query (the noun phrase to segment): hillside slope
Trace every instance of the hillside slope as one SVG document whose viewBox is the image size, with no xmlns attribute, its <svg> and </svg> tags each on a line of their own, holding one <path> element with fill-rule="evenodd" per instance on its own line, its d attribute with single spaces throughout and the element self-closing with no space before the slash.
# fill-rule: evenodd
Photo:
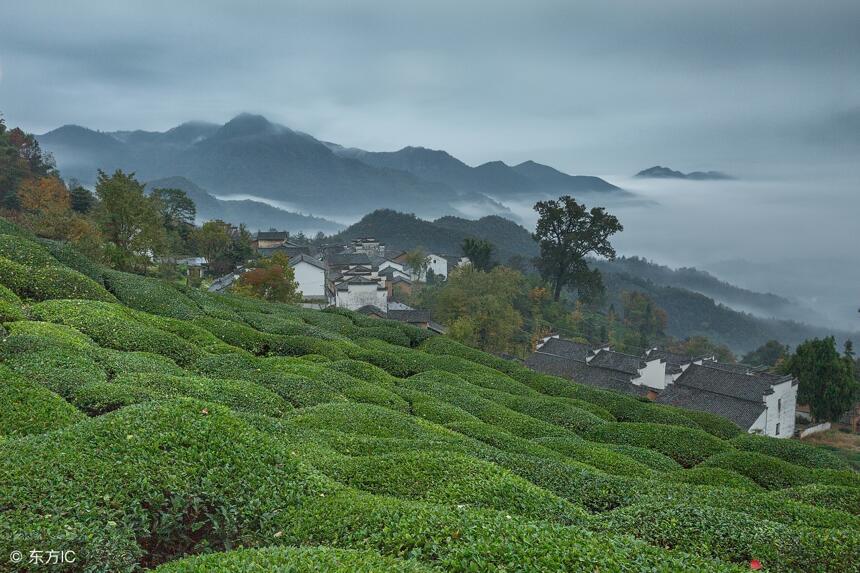
<svg viewBox="0 0 860 573">
<path fill-rule="evenodd" d="M 278 570 L 303 571 L 743 571 L 754 558 L 773 571 L 856 571 L 860 558 L 859 476 L 826 451 L 767 438 L 749 440 L 724 419 L 679 411 L 551 377 L 400 323 L 373 319 L 346 311 L 320 311 L 185 288 L 98 267 L 64 245 L 37 239 L 0 219 L 0 292 L 3 326 L 0 367 L 0 555 L 12 555 L 22 547 L 59 547 L 78 556 L 69 570 L 129 572 L 151 567 L 161 572 Z"/>
</svg>

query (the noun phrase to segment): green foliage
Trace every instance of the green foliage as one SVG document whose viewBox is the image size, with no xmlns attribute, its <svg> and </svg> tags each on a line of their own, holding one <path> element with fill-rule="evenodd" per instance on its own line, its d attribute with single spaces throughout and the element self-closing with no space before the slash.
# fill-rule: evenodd
<svg viewBox="0 0 860 573">
<path fill-rule="evenodd" d="M 737 436 L 746 435 L 740 427 L 726 418 L 707 412 L 677 409 L 678 413 L 692 420 L 701 428 L 707 432 L 721 439 L 728 440 Z"/>
<path fill-rule="evenodd" d="M 494 248 L 493 244 L 486 240 L 468 237 L 463 241 L 462 248 L 463 255 L 469 259 L 472 266 L 477 270 L 487 272 L 493 267 L 492 256 Z"/>
<path fill-rule="evenodd" d="M 762 366 L 773 367 L 790 355 L 789 347 L 776 340 L 770 340 L 743 356 L 741 360 L 742 364 L 748 364 L 754 366 Z"/>
<path fill-rule="evenodd" d="M 0 257 L 5 258 L 29 267 L 37 267 L 57 265 L 58 261 L 51 255 L 49 251 L 34 241 L 19 236 L 0 234 Z"/>
<path fill-rule="evenodd" d="M 683 466 L 688 468 L 696 465 L 716 454 L 732 448 L 727 443 L 701 430 L 659 424 L 622 422 L 624 423 L 608 423 L 594 427 L 586 436 L 594 441 L 644 447 L 658 451 L 670 457 Z"/>
<path fill-rule="evenodd" d="M 199 307 L 192 300 L 164 281 L 119 271 L 103 271 L 105 286 L 126 306 L 149 313 L 185 320 L 189 320 L 203 314 Z"/>
<path fill-rule="evenodd" d="M 279 548 L 272 547 L 261 549 L 239 549 L 223 553 L 195 556 L 166 563 L 154 570 L 158 573 L 245 573 L 252 571 L 279 573 L 311 573 L 324 571 L 328 573 L 417 573 L 433 571 L 428 566 L 409 560 L 382 557 L 373 550 L 362 551 L 335 549 L 324 547 L 291 547 Z"/>
<path fill-rule="evenodd" d="M 228 548 L 238 544 L 271 541 L 270 516 L 332 490 L 328 482 L 307 471 L 274 441 L 250 427 L 225 408 L 193 400 L 173 400 L 132 407 L 61 430 L 26 440 L 0 443 L 0 472 L 5 487 L 0 488 L 0 506 L 4 507 L 4 519 L 0 521 L 0 549 L 5 555 L 18 547 L 47 547 L 56 544 L 85 558 L 88 569 L 118 572 L 139 570 L 139 564 L 154 565 L 187 553 Z"/>
<path fill-rule="evenodd" d="M 21 297 L 37 300 L 45 300 L 61 298 L 72 298 L 108 301 L 115 301 L 114 297 L 99 284 L 83 274 L 65 267 L 55 266 L 42 266 L 34 268 L 0 257 L 0 283 Z"/>
<path fill-rule="evenodd" d="M 654 471 L 646 465 L 620 452 L 614 451 L 608 447 L 581 439 L 575 439 L 568 437 L 549 437 L 534 439 L 535 443 L 548 447 L 572 459 L 589 465 L 610 474 L 635 477 L 654 478 Z"/>
<path fill-rule="evenodd" d="M 444 504 L 494 509 L 518 515 L 568 524 L 584 524 L 586 520 L 585 512 L 560 498 L 497 466 L 462 454 L 428 451 L 418 451 L 368 457 L 354 457 L 335 460 L 320 469 L 337 481 L 371 493 Z"/>
<path fill-rule="evenodd" d="M 642 447 L 619 444 L 604 444 L 609 449 L 621 453 L 650 468 L 662 472 L 673 471 L 681 468 L 680 464 L 670 457 L 657 451 Z"/>
<path fill-rule="evenodd" d="M 670 473 L 666 475 L 667 479 L 679 482 L 717 487 L 727 487 L 761 491 L 762 489 L 756 482 L 745 476 L 731 470 L 714 467 L 705 467 L 699 466 Z"/>
<path fill-rule="evenodd" d="M 828 450 L 793 439 L 780 439 L 749 434 L 741 434 L 730 441 L 734 447 L 741 450 L 760 453 L 779 458 L 797 465 L 811 468 L 844 470 L 850 468 L 849 464 Z"/>
<path fill-rule="evenodd" d="M 631 534 L 654 545 L 667 546 L 748 566 L 752 559 L 760 561 L 766 570 L 783 571 L 853 571 L 860 557 L 860 538 L 853 532 L 834 530 L 813 530 L 760 520 L 743 513 L 741 507 L 738 511 L 665 503 L 661 504 L 641 504 L 613 511 L 600 519 L 597 528 L 608 533 Z"/>
<path fill-rule="evenodd" d="M 0 443 L 5 438 L 13 438 L 56 430 L 76 423 L 86 418 L 77 409 L 33 379 L 25 379 L 0 365 L 0 413 Z"/>
<path fill-rule="evenodd" d="M 69 243 L 39 238 L 38 242 L 42 246 L 58 261 L 64 265 L 100 283 L 103 278 L 103 268 L 73 247 Z"/>
<path fill-rule="evenodd" d="M 796 501 L 824 508 L 849 512 L 855 515 L 860 515 L 860 488 L 854 487 L 814 483 L 806 485 L 792 487 L 774 493 L 773 495 L 784 499 Z"/>
<path fill-rule="evenodd" d="M 833 337 L 809 340 L 798 346 L 794 354 L 789 357 L 782 366 L 782 371 L 793 374 L 799 381 L 797 399 L 798 403 L 809 405 L 812 418 L 819 421 L 837 421 L 852 405 L 860 386 L 853 376 L 853 359 L 847 359 L 839 354 Z"/>
<path fill-rule="evenodd" d="M 748 477 L 766 489 L 782 489 L 790 487 L 818 482 L 822 484 L 860 486 L 860 475 L 852 471 L 842 471 L 825 469 L 811 470 L 768 455 L 746 451 L 731 450 L 715 455 L 701 465 L 708 467 L 717 467 L 732 470 Z"/>
<path fill-rule="evenodd" d="M 101 345 L 119 350 L 151 352 L 169 357 L 180 365 L 188 364 L 202 354 L 202 350 L 172 333 L 166 332 L 133 320 L 122 306 L 102 302 L 70 300 L 54 300 L 41 303 L 32 308 L 33 314 L 41 320 L 72 326 L 89 336 Z"/>
</svg>

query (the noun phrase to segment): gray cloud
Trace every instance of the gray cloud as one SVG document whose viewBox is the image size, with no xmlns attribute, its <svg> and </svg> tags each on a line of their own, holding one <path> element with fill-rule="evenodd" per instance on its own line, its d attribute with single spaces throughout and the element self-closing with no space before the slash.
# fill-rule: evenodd
<svg viewBox="0 0 860 573">
<path fill-rule="evenodd" d="M 783 172 L 815 150 L 816 163 L 842 162 L 846 149 L 814 134 L 832 129 L 832 119 L 860 106 L 860 76 L 858 69 L 860 6 L 855 0 L 832 0 L 822 3 L 788 0 L 688 2 L 683 0 L 570 2 L 562 0 L 532 2 L 462 1 L 298 1 L 278 2 L 168 1 L 132 2 L 84 0 L 7 3 L 3 9 L 4 31 L 0 39 L 0 109 L 10 122 L 40 132 L 68 122 L 103 129 L 165 129 L 188 119 L 223 121 L 239 111 L 255 111 L 322 138 L 371 149 L 394 149 L 411 143 L 444 148 L 472 163 L 499 158 L 511 162 L 535 158 L 574 172 L 627 173 L 655 163 L 668 163 L 685 170 L 715 168 L 750 174 Z"/>
</svg>

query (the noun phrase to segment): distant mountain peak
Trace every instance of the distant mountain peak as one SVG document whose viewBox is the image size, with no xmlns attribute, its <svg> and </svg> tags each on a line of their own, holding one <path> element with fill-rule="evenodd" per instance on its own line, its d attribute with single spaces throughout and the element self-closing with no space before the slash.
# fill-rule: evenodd
<svg viewBox="0 0 860 573">
<path fill-rule="evenodd" d="M 674 170 L 668 167 L 657 165 L 641 171 L 636 174 L 636 177 L 643 178 L 687 179 L 690 180 L 722 180 L 733 179 L 733 177 L 724 173 L 717 171 L 706 171 L 708 172 L 697 171 L 686 173 Z"/>
<path fill-rule="evenodd" d="M 258 114 L 245 113 L 241 113 L 226 123 L 215 132 L 214 137 L 224 138 L 241 137 L 281 132 L 287 130 L 287 128 L 273 123 L 263 116 Z"/>
</svg>

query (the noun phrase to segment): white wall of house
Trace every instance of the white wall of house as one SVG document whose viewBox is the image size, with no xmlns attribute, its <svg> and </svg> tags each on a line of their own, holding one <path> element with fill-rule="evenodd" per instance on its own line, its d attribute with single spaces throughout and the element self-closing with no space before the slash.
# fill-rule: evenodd
<svg viewBox="0 0 860 573">
<path fill-rule="evenodd" d="M 296 281 L 304 297 L 323 297 L 326 295 L 325 288 L 325 270 L 304 261 L 300 261 L 293 267 Z"/>
<path fill-rule="evenodd" d="M 447 279 L 448 273 L 448 261 L 442 256 L 430 253 L 427 258 L 429 262 L 428 269 L 433 271 L 434 274 L 438 277 L 440 276 Z"/>
<path fill-rule="evenodd" d="M 639 377 L 634 380 L 635 384 L 644 386 L 655 389 L 664 389 L 666 386 L 666 362 L 660 359 L 646 361 L 644 368 L 639 369 Z"/>
<path fill-rule="evenodd" d="M 388 307 L 387 294 L 387 290 L 383 289 L 380 290 L 378 284 L 360 285 L 356 285 L 350 284 L 347 291 L 337 290 L 336 295 L 336 306 L 352 310 L 356 310 L 367 305 L 372 305 L 377 307 L 386 312 Z"/>
<path fill-rule="evenodd" d="M 749 429 L 749 433 L 757 433 L 778 438 L 789 438 L 793 436 L 795 428 L 796 402 L 797 396 L 797 386 L 788 381 L 780 384 L 774 385 L 772 393 L 763 397 L 766 409 Z"/>
</svg>

